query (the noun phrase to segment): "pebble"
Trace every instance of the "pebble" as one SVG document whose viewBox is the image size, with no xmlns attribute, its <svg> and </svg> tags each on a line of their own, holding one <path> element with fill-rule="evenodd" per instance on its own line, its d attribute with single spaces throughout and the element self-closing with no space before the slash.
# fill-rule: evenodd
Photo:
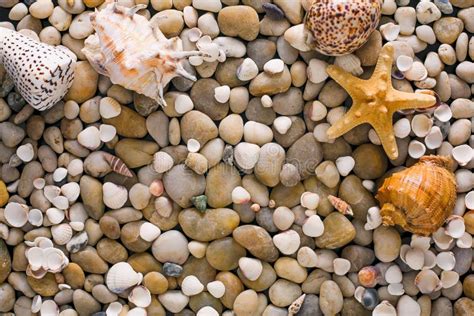
<svg viewBox="0 0 474 316">
<path fill-rule="evenodd" d="M 269 297 L 272 304 L 279 307 L 286 307 L 288 306 L 301 295 L 302 292 L 300 287 L 296 284 L 292 282 L 283 279 L 279 279 L 269 288 Z"/>
<path fill-rule="evenodd" d="M 66 101 L 71 100 L 76 102 L 79 104 L 84 102 L 92 98 L 95 94 L 97 89 L 98 75 L 92 67 L 87 61 L 80 61 L 75 64 L 75 74 L 73 82 L 71 87 L 65 97 Z"/>
<path fill-rule="evenodd" d="M 259 21 L 258 16 L 256 11 L 250 7 L 238 5 L 239 6 L 232 6 L 226 7 L 219 11 L 218 18 L 218 22 L 220 31 L 225 35 L 230 36 L 237 36 L 245 40 L 250 41 L 254 40 L 257 36 L 259 32 Z"/>
<path fill-rule="evenodd" d="M 335 249 L 343 246 L 347 244 L 355 238 L 356 231 L 354 227 L 350 221 L 342 214 L 337 212 L 333 212 L 326 217 L 323 221 L 324 226 L 324 230 L 323 234 L 315 239 L 316 245 L 320 248 Z"/>
<path fill-rule="evenodd" d="M 206 184 L 204 176 L 191 172 L 182 165 L 177 165 L 167 172 L 163 178 L 163 184 L 165 189 L 168 194 L 176 203 L 182 207 L 187 207 L 191 206 L 190 198 L 200 195 L 204 192 Z"/>
<path fill-rule="evenodd" d="M 291 83 L 291 75 L 287 66 L 284 66 L 284 70 L 280 73 L 275 75 L 270 75 L 264 72 L 257 75 L 251 82 L 249 87 L 249 91 L 253 96 L 273 95 L 287 91 L 290 87 Z"/>
<path fill-rule="evenodd" d="M 300 245 L 300 237 L 298 233 L 296 231 L 292 230 L 288 230 L 286 231 L 278 234 L 274 236 L 273 237 L 273 242 L 275 246 L 278 250 L 284 254 L 289 255 L 295 253 L 298 249 Z"/>
<path fill-rule="evenodd" d="M 454 43 L 462 31 L 463 31 L 464 25 L 463 21 L 461 19 L 453 17 L 443 17 L 435 22 L 433 25 L 433 29 L 435 33 L 438 40 L 439 41 L 444 44 L 450 44 Z"/>
<path fill-rule="evenodd" d="M 234 210 L 222 208 L 224 209 L 209 209 L 203 214 L 194 209 L 187 209 L 181 212 L 179 216 L 179 222 L 186 235 L 195 240 L 202 241 L 209 241 L 224 237 L 232 233 L 233 230 L 238 226 L 239 220 L 238 214 Z"/>
<path fill-rule="evenodd" d="M 189 256 L 189 252 L 187 246 L 187 240 L 185 236 L 180 232 L 175 230 L 171 230 L 163 233 L 153 242 L 152 247 L 152 251 L 153 255 L 158 261 L 163 262 L 170 262 L 178 264 L 183 264 Z"/>
<path fill-rule="evenodd" d="M 394 260 L 398 257 L 401 244 L 401 240 L 400 236 L 396 230 L 391 227 L 380 226 L 374 230 L 374 249 L 376 258 L 383 262 L 390 262 Z M 388 244 L 391 247 L 387 247 Z"/>
<path fill-rule="evenodd" d="M 237 296 L 235 300 L 233 305 L 233 309 L 237 316 L 238 315 L 248 315 L 252 314 L 257 308 L 258 306 L 258 297 L 257 293 L 253 290 L 249 289 L 242 292 Z"/>
<path fill-rule="evenodd" d="M 197 277 L 193 276 L 186 276 L 182 282 L 181 287 L 184 295 L 191 296 L 196 295 L 203 291 L 204 287 Z"/>
<path fill-rule="evenodd" d="M 242 246 L 248 250 L 251 254 L 260 259 L 264 261 L 271 262 L 275 261 L 278 257 L 278 250 L 274 245 L 271 236 L 262 228 L 258 226 L 252 225 L 242 225 L 233 230 L 233 238 Z"/>
<path fill-rule="evenodd" d="M 185 308 L 189 301 L 189 298 L 182 293 L 181 291 L 175 290 L 171 290 L 167 292 L 159 295 L 158 298 L 159 302 L 169 311 L 173 313 L 179 313 Z"/>
<path fill-rule="evenodd" d="M 343 304 L 343 297 L 341 291 L 336 282 L 329 280 L 325 280 L 321 285 L 320 289 L 320 293 L 319 306 L 322 312 L 326 315 L 334 315 L 338 313 L 342 310 Z"/>
</svg>

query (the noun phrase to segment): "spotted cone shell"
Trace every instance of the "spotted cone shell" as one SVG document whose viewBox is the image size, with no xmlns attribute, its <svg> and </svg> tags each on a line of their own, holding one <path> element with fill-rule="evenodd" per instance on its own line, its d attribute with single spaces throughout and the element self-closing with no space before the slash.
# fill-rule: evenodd
<svg viewBox="0 0 474 316">
<path fill-rule="evenodd" d="M 453 211 L 456 199 L 456 186 L 454 174 L 451 170 L 452 159 L 448 157 L 430 155 L 420 158 L 419 162 L 411 167 L 400 172 L 395 173 L 386 179 L 376 195 L 377 200 L 380 201 L 383 224 L 387 226 L 398 225 L 404 229 L 415 234 L 427 236 L 436 231 L 445 221 Z"/>
<path fill-rule="evenodd" d="M 90 63 L 98 73 L 109 77 L 112 82 L 156 100 L 159 104 L 166 105 L 163 96 L 163 89 L 173 77 L 180 76 L 193 80 L 197 80 L 183 68 L 182 61 L 189 56 L 200 55 L 198 51 L 182 51 L 182 41 L 177 37 L 168 40 L 158 28 L 153 26 L 146 18 L 136 13 L 140 9 L 147 8 L 143 5 L 138 5 L 132 8 L 123 7 L 109 0 L 105 8 L 90 15 L 91 23 L 96 32 L 86 39 L 83 51 Z"/>
<path fill-rule="evenodd" d="M 379 0 L 314 0 L 307 13 L 305 20 L 305 27 L 309 31 L 308 38 L 308 43 L 310 47 L 326 55 L 337 56 L 348 54 L 354 51 L 363 45 L 378 25 L 381 15 L 381 4 Z"/>
<path fill-rule="evenodd" d="M 9 30 L 5 28 L 0 28 L 0 61 L 4 66 L 8 74 L 13 80 L 17 89 L 28 104 L 38 110 L 42 111 L 50 108 L 63 98 L 72 84 L 74 76 L 74 66 L 75 60 L 72 53 L 68 55 L 66 47 L 62 49 L 38 42 L 17 32 Z"/>
</svg>

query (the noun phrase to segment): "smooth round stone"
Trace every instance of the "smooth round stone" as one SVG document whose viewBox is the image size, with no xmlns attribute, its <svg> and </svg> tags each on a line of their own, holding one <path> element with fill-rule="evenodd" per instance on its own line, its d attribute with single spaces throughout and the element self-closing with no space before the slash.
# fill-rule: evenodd
<svg viewBox="0 0 474 316">
<path fill-rule="evenodd" d="M 53 296 L 59 291 L 58 286 L 55 279 L 54 274 L 50 273 L 47 273 L 43 278 L 39 279 L 34 278 L 29 276 L 27 276 L 27 281 L 30 287 L 38 294 L 44 296 Z"/>
<path fill-rule="evenodd" d="M 258 297 L 257 293 L 253 290 L 246 290 L 242 292 L 236 297 L 236 298 L 233 305 L 233 309 L 237 316 L 238 315 L 250 315 L 256 310 L 258 306 Z"/>
<path fill-rule="evenodd" d="M 245 82 L 240 80 L 237 75 L 238 70 L 243 61 L 243 58 L 227 58 L 225 62 L 218 64 L 215 74 L 215 77 L 222 87 L 226 85 L 230 87 L 230 88 L 234 88 L 245 84 Z M 224 100 L 228 99 L 228 92 L 224 92 L 226 93 L 222 95 Z M 218 103 L 221 104 L 223 103 Z"/>
<path fill-rule="evenodd" d="M 291 123 L 291 125 L 284 135 L 277 130 L 275 125 L 273 125 L 273 131 L 274 137 L 277 143 L 286 148 L 290 147 L 290 146 L 306 133 L 306 126 L 303 119 L 297 116 L 292 116 L 288 118 Z"/>
<path fill-rule="evenodd" d="M 271 262 L 275 261 L 278 257 L 278 250 L 274 245 L 271 236 L 262 228 L 258 226 L 252 225 L 244 225 L 236 228 L 233 232 L 233 236 L 234 240 L 238 242 L 242 246 L 248 250 L 252 255 L 264 261 Z"/>
<path fill-rule="evenodd" d="M 280 252 L 287 255 L 291 255 L 297 251 L 301 243 L 301 239 L 299 235 L 296 231 L 292 230 L 288 230 L 288 231 L 283 232 L 273 236 L 273 242 Z"/>
<path fill-rule="evenodd" d="M 356 231 L 354 227 L 350 221 L 342 214 L 337 212 L 333 212 L 326 217 L 323 221 L 324 227 L 324 232 L 322 236 L 316 237 L 315 241 L 317 246 L 321 248 L 333 249 L 341 247 L 347 244 L 355 238 Z"/>
<path fill-rule="evenodd" d="M 276 52 L 276 47 L 275 43 L 269 40 L 265 39 L 257 39 L 252 41 L 247 44 L 247 53 L 250 59 L 252 59 L 256 64 L 259 70 L 263 70 L 263 67 L 266 62 L 273 58 Z"/>
<path fill-rule="evenodd" d="M 219 299 L 213 297 L 210 293 L 206 292 L 201 292 L 200 294 L 192 296 L 190 299 L 189 306 L 192 310 L 196 312 L 196 316 L 201 315 L 208 315 L 207 311 L 214 313 L 210 315 L 219 315 L 223 312 L 223 308 L 222 304 Z"/>
<path fill-rule="evenodd" d="M 103 274 L 108 271 L 108 266 L 106 262 L 99 256 L 95 248 L 90 246 L 86 246 L 83 250 L 71 254 L 71 261 L 78 264 L 84 272 Z"/>
<path fill-rule="evenodd" d="M 383 262 L 390 262 L 396 259 L 400 252 L 401 243 L 401 239 L 399 234 L 395 228 L 391 227 L 381 226 L 374 230 L 374 237 L 373 235 L 374 243 L 374 247 L 375 255 L 377 259 Z"/>
<path fill-rule="evenodd" d="M 387 158 L 383 151 L 381 147 L 371 144 L 363 144 L 356 148 L 353 153 L 353 157 L 355 161 L 355 164 L 353 170 L 358 177 L 362 179 L 375 179 L 381 177 L 385 172 L 387 168 L 388 164 Z"/>
<path fill-rule="evenodd" d="M 212 207 L 217 208 L 224 207 L 232 203 L 232 192 L 234 188 L 241 185 L 241 181 L 240 176 L 236 168 L 228 165 L 224 163 L 220 163 L 209 170 L 206 180 L 206 187 L 205 194 L 208 199 L 208 204 Z"/>
<path fill-rule="evenodd" d="M 180 123 L 182 139 L 187 143 L 191 139 L 196 139 L 202 146 L 210 140 L 218 136 L 218 131 L 217 127 L 210 117 L 203 113 L 199 111 L 193 110 L 194 111 L 187 112 L 182 118 Z"/>
<path fill-rule="evenodd" d="M 73 301 L 74 307 L 79 314 L 82 315 L 90 315 L 100 311 L 101 307 L 99 303 L 95 300 L 93 296 L 83 290 L 78 289 L 74 291 L 73 296 Z"/>
<path fill-rule="evenodd" d="M 186 209 L 180 212 L 179 217 L 179 223 L 187 236 L 195 240 L 202 241 L 210 241 L 227 236 L 227 235 L 231 234 L 238 225 L 240 220 L 238 214 L 233 210 L 225 208 L 219 208 L 217 209 L 209 209 L 204 212 L 204 214 L 195 209 Z"/>
<path fill-rule="evenodd" d="M 307 277 L 307 270 L 300 265 L 297 260 L 289 257 L 281 257 L 275 262 L 274 267 L 277 274 L 280 278 L 286 279 L 295 283 L 301 283 L 305 281 Z"/>
<path fill-rule="evenodd" d="M 276 115 L 275 111 L 271 108 L 267 108 L 262 105 L 261 98 L 252 98 L 248 103 L 247 107 L 245 111 L 245 115 L 248 120 L 255 121 L 267 125 L 271 125 L 275 119 Z"/>
<path fill-rule="evenodd" d="M 243 284 L 237 276 L 231 272 L 221 272 L 216 275 L 215 279 L 223 283 L 225 287 L 225 294 L 220 299 L 223 305 L 228 308 L 233 308 L 233 305 L 236 298 L 244 289 Z"/>
<path fill-rule="evenodd" d="M 280 184 L 273 188 L 270 195 L 270 199 L 274 201 L 276 206 L 287 206 L 291 208 L 299 204 L 300 202 L 300 197 L 304 192 L 304 187 L 302 183 L 297 183 L 297 185 L 290 187 L 285 187 L 284 185 Z"/>
<path fill-rule="evenodd" d="M 190 96 L 194 104 L 195 109 L 202 112 L 207 115 L 213 120 L 221 120 L 225 118 L 228 112 L 229 108 L 228 102 L 222 103 L 217 102 L 214 97 L 214 89 L 220 86 L 219 82 L 213 79 L 199 79 L 193 86 L 191 90 Z"/>
<path fill-rule="evenodd" d="M 334 315 L 338 313 L 342 310 L 343 306 L 343 298 L 342 293 L 337 283 L 333 281 L 328 280 L 321 283 L 320 294 L 320 299 L 319 304 L 322 312 L 326 315 Z"/>
<path fill-rule="evenodd" d="M 65 278 L 65 282 L 69 285 L 74 289 L 81 288 L 84 286 L 85 279 L 85 275 L 84 272 L 78 264 L 71 262 L 66 267 L 62 272 Z"/>
<path fill-rule="evenodd" d="M 433 29 L 435 33 L 438 40 L 439 41 L 444 44 L 451 44 L 455 42 L 461 32 L 463 31 L 464 25 L 463 21 L 461 19 L 453 17 L 443 17 L 435 22 L 433 25 Z"/>
<path fill-rule="evenodd" d="M 185 236 L 180 232 L 175 230 L 171 230 L 163 233 L 153 242 L 152 249 L 153 256 L 160 262 L 171 262 L 179 264 L 183 264 L 187 259 L 189 255 L 189 251 L 187 247 L 187 240 Z"/>
<path fill-rule="evenodd" d="M 169 196 L 179 205 L 184 208 L 191 206 L 190 198 L 203 194 L 206 186 L 205 178 L 203 175 L 199 175 L 191 171 L 181 164 L 174 166 L 171 170 L 167 172 L 163 178 L 164 187 Z"/>
<path fill-rule="evenodd" d="M 295 142 L 292 145 L 287 152 L 287 157 L 286 162 L 291 163 L 297 166 L 302 179 L 306 179 L 308 177 L 313 174 L 316 167 L 322 160 L 322 148 L 320 144 L 314 137 L 312 133 L 307 133 Z"/>
<path fill-rule="evenodd" d="M 185 308 L 189 301 L 189 298 L 182 293 L 181 291 L 177 290 L 171 290 L 158 296 L 158 299 L 163 306 L 169 311 L 173 313 L 178 313 L 180 312 Z"/>
<path fill-rule="evenodd" d="M 339 187 L 339 197 L 345 201 L 350 204 L 354 214 L 354 217 L 362 221 L 366 222 L 367 210 L 371 207 L 377 205 L 377 203 L 374 198 L 372 194 L 362 185 L 361 179 L 354 175 L 349 175 L 342 181 Z"/>
<path fill-rule="evenodd" d="M 301 112 L 302 112 L 304 104 L 302 93 L 300 89 L 293 87 L 287 91 L 283 93 L 277 94 L 273 99 L 273 105 L 272 107 L 275 112 L 281 115 L 296 115 Z"/>
<path fill-rule="evenodd" d="M 283 279 L 279 279 L 269 288 L 269 296 L 271 303 L 279 307 L 286 307 L 288 306 L 301 295 L 302 292 L 300 286 L 292 282 Z"/>
<path fill-rule="evenodd" d="M 225 237 L 227 238 L 218 239 L 210 243 L 207 248 L 206 253 L 206 258 L 210 265 L 216 269 L 222 271 L 229 271 L 234 269 L 238 267 L 238 263 L 240 258 L 246 256 L 246 250 L 230 237 Z"/>
<path fill-rule="evenodd" d="M 117 241 L 105 238 L 98 242 L 96 248 L 99 256 L 107 262 L 113 264 L 127 260 L 128 256 L 127 249 Z"/>
<path fill-rule="evenodd" d="M 466 297 L 463 297 L 459 299 L 454 303 L 454 311 L 455 315 L 469 315 L 474 308 L 474 302 L 473 300 Z"/>
<path fill-rule="evenodd" d="M 351 245 L 346 247 L 342 250 L 341 257 L 350 261 L 351 265 L 349 272 L 357 272 L 364 267 L 372 264 L 375 259 L 375 255 L 372 249 L 356 245 Z"/>
<path fill-rule="evenodd" d="M 287 66 L 285 66 L 283 72 L 274 75 L 270 75 L 263 72 L 258 75 L 251 82 L 249 88 L 250 93 L 255 96 L 273 95 L 287 91 L 291 85 L 291 75 Z"/>
<path fill-rule="evenodd" d="M 78 61 L 75 65 L 74 75 L 74 79 L 71 87 L 65 97 L 64 96 L 65 100 L 72 100 L 80 104 L 92 98 L 95 94 L 97 89 L 98 75 L 97 73 L 87 61 Z"/>
<path fill-rule="evenodd" d="M 171 262 L 167 262 L 163 264 L 163 273 L 165 276 L 172 277 L 177 277 L 181 275 L 183 270 L 183 268 L 179 265 Z"/>
<path fill-rule="evenodd" d="M 259 20 L 257 12 L 252 7 L 239 5 L 237 6 L 229 6 L 219 11 L 218 18 L 217 18 L 220 31 L 225 35 L 234 37 L 237 36 L 247 41 L 252 41 L 258 36 L 259 30 Z"/>
<path fill-rule="evenodd" d="M 1 266 L 0 273 L 0 283 L 3 283 L 7 278 L 11 271 L 11 265 L 12 263 L 10 255 L 4 240 L 0 240 L 0 268 Z"/>
<path fill-rule="evenodd" d="M 262 270 L 259 277 L 256 280 L 252 281 L 248 279 L 240 268 L 237 271 L 240 280 L 244 283 L 246 287 L 250 288 L 258 292 L 261 292 L 266 290 L 274 283 L 277 278 L 275 271 L 269 263 L 265 262 L 261 262 L 262 266 Z"/>
<path fill-rule="evenodd" d="M 243 121 L 240 115 L 236 114 L 231 114 L 222 120 L 219 125 L 219 137 L 227 143 L 232 145 L 236 145 L 242 140 L 244 130 L 243 125 Z"/>
</svg>

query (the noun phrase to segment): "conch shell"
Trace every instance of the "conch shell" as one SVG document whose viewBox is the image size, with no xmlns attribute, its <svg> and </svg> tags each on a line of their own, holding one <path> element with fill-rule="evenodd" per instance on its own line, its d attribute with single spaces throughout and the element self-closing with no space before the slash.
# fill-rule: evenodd
<svg viewBox="0 0 474 316">
<path fill-rule="evenodd" d="M 63 98 L 72 84 L 74 77 L 74 71 L 75 55 L 66 48 L 61 46 L 55 47 L 42 43 L 36 41 L 17 32 L 4 28 L 0 27 L 0 63 L 3 64 L 8 74 L 13 80 L 17 89 L 26 102 L 34 108 L 41 111 L 45 110 L 50 108 Z"/>
<path fill-rule="evenodd" d="M 123 7 L 109 0 L 105 8 L 90 15 L 91 23 L 96 32 L 85 40 L 85 46 L 82 50 L 91 64 L 98 73 L 109 77 L 112 82 L 156 100 L 159 104 L 166 105 L 163 96 L 163 89 L 173 77 L 181 76 L 194 81 L 197 79 L 184 69 L 181 61 L 189 56 L 203 55 L 197 51 L 182 51 L 182 41 L 177 37 L 168 40 L 157 27 L 153 28 L 151 23 L 143 16 L 136 14 L 137 11 L 147 7 L 143 5 L 138 5 L 132 8 Z"/>
<path fill-rule="evenodd" d="M 418 163 L 411 167 L 400 172 L 395 173 L 384 181 L 376 197 L 380 203 L 381 207 L 381 213 L 383 225 L 387 226 L 398 225 L 404 229 L 415 234 L 427 236 L 436 231 L 446 220 L 453 211 L 456 199 L 456 186 L 454 174 L 451 170 L 452 160 L 448 157 L 430 155 L 421 157 Z"/>
</svg>

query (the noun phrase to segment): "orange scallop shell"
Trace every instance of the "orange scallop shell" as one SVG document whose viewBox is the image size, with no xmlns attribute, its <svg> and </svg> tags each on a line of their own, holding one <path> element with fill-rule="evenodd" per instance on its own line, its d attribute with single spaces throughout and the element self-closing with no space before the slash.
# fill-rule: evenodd
<svg viewBox="0 0 474 316">
<path fill-rule="evenodd" d="M 453 211 L 456 199 L 456 187 L 455 178 L 451 168 L 452 162 L 451 158 L 431 155 L 420 158 L 419 162 L 411 167 L 400 172 L 395 173 L 386 179 L 378 192 L 376 198 L 380 202 L 383 224 L 387 226 L 396 225 L 400 226 L 405 230 L 417 234 L 426 236 L 436 231 L 445 221 Z"/>
</svg>

